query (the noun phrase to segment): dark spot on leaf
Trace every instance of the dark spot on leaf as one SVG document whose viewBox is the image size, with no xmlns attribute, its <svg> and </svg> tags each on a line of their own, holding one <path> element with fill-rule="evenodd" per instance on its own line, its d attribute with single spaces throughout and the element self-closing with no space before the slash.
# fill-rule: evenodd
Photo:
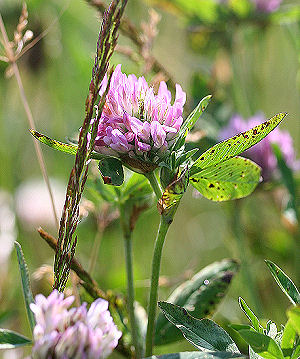
<svg viewBox="0 0 300 359">
<path fill-rule="evenodd" d="M 227 272 L 226 272 L 222 278 L 222 281 L 228 283 L 228 284 L 230 283 L 232 279 L 234 274 L 232 273 L 234 272 L 229 271 Z"/>
<path fill-rule="evenodd" d="M 112 182 L 112 181 L 111 177 L 107 176 L 102 176 L 104 183 L 105 184 L 111 184 Z"/>
<path fill-rule="evenodd" d="M 200 160 L 204 160 L 204 159 L 203 155 L 200 159 Z"/>
<path fill-rule="evenodd" d="M 210 183 L 209 186 L 209 188 L 214 188 L 215 187 L 213 183 Z"/>
</svg>

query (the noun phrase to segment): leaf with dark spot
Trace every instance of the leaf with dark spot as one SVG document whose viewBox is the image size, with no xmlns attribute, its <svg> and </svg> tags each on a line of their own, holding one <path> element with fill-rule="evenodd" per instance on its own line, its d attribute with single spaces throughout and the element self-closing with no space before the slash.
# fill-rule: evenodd
<svg viewBox="0 0 300 359">
<path fill-rule="evenodd" d="M 256 187 L 260 180 L 260 167 L 250 160 L 239 157 L 234 157 L 220 164 L 216 164 L 205 169 L 190 178 L 191 184 L 205 197 L 214 201 L 222 201 L 236 199 L 249 195 Z"/>
<path fill-rule="evenodd" d="M 202 318 L 213 313 L 217 306 L 225 295 L 232 279 L 239 269 L 239 264 L 234 260 L 230 259 L 226 259 L 220 262 L 216 262 L 206 267 L 196 274 L 189 280 L 183 283 L 178 287 L 174 291 L 166 301 L 184 307 L 194 318 Z M 182 338 L 180 331 L 166 319 L 162 313 L 159 313 L 156 324 L 155 335 L 154 341 L 156 345 L 165 345 L 176 341 Z"/>
<path fill-rule="evenodd" d="M 107 158 L 100 161 L 98 167 L 104 182 L 106 184 L 117 186 L 123 185 L 122 184 L 124 180 L 124 176 L 123 167 L 121 161 L 115 158 Z"/>
<path fill-rule="evenodd" d="M 276 127 L 277 127 L 286 115 L 283 113 L 279 113 L 270 119 L 259 125 L 243 133 L 237 135 L 221 142 L 212 147 L 202 154 L 200 158 L 196 160 L 190 170 L 190 175 L 192 176 L 196 174 L 202 170 L 206 168 L 223 162 L 231 158 L 240 154 L 246 150 L 253 146 L 260 141 L 265 137 Z M 214 151 L 212 154 L 212 148 Z"/>
</svg>

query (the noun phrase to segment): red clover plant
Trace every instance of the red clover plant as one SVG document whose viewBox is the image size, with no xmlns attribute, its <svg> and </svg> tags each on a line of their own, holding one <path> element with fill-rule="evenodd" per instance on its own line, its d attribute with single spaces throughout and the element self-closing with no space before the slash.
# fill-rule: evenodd
<svg viewBox="0 0 300 359">
<path fill-rule="evenodd" d="M 186 94 L 179 84 L 175 84 L 175 96 L 174 100 L 165 81 L 160 81 L 157 93 L 144 78 L 122 73 L 120 64 L 112 69 L 109 62 L 116 46 L 119 28 L 127 0 L 113 0 L 103 17 L 89 90 L 85 105 L 85 117 L 80 131 L 78 144 L 67 144 L 52 139 L 31 129 L 32 135 L 41 142 L 60 151 L 75 155 L 75 162 L 71 172 L 57 240 L 41 230 L 40 235 L 56 250 L 54 268 L 55 279 L 52 293 L 47 298 L 39 294 L 34 301 L 31 293 L 27 268 L 21 248 L 17 244 L 17 250 L 26 306 L 33 334 L 33 346 L 32 359 L 106 358 L 114 348 L 127 357 L 152 357 L 154 346 L 173 342 L 181 338 L 175 327 L 179 328 L 185 338 L 200 351 L 193 353 L 178 353 L 165 358 L 240 358 L 244 357 L 231 337 L 220 327 L 210 319 L 197 319 L 191 316 L 202 317 L 210 314 L 224 295 L 239 266 L 236 261 L 230 260 L 215 263 L 207 267 L 174 291 L 168 301 L 158 303 L 163 313 L 156 317 L 161 256 L 166 236 L 182 197 L 190 184 L 200 192 L 203 197 L 217 202 L 237 199 L 250 195 L 261 180 L 261 166 L 266 177 L 272 172 L 269 167 L 274 164 L 268 156 L 268 171 L 257 155 L 250 156 L 258 146 L 247 152 L 249 159 L 238 156 L 262 140 L 281 123 L 286 114 L 280 113 L 270 119 L 236 131 L 223 136 L 224 140 L 201 153 L 199 149 L 187 150 L 185 141 L 188 134 L 207 107 L 211 99 L 210 95 L 204 97 L 188 117 L 183 117 Z M 75 234 L 79 219 L 79 206 L 88 176 L 90 161 L 98 161 L 99 172 L 97 181 L 99 194 L 119 210 L 120 222 L 124 238 L 127 279 L 127 298 L 103 291 L 75 258 L 77 238 Z M 151 205 L 155 194 L 160 222 L 154 245 L 150 289 L 146 322 L 147 330 L 141 329 L 135 298 L 132 258 L 132 233 L 140 213 Z M 264 358 L 296 358 L 299 349 L 296 343 L 299 337 L 299 306 L 289 312 L 289 333 L 284 329 L 281 342 L 270 334 L 271 329 L 263 329 L 243 300 L 240 304 L 252 323 L 252 329 L 248 326 L 233 326 L 251 346 L 250 357 L 255 358 L 254 352 Z M 80 279 L 80 283 L 95 300 L 88 310 L 86 304 L 70 308 L 74 297 L 65 298 L 63 293 L 72 268 Z M 299 292 L 290 280 L 273 264 L 268 262 L 273 274 L 295 305 L 299 303 Z M 0 343 L 12 347 L 28 344 L 30 340 L 14 332 L 1 330 Z M 272 8 L 264 8 L 264 1 L 255 1 L 256 7 L 262 11 L 273 12 L 280 2 L 273 2 Z M 272 141 L 280 131 L 275 130 L 268 140 Z M 288 165 L 291 155 L 282 151 Z M 124 179 L 124 166 L 130 174 Z M 268 151 L 263 151 L 264 159 L 269 155 Z M 123 318 L 128 315 L 129 327 Z M 124 302 L 128 307 L 124 314 Z M 284 355 L 287 348 L 290 356 Z"/>
</svg>

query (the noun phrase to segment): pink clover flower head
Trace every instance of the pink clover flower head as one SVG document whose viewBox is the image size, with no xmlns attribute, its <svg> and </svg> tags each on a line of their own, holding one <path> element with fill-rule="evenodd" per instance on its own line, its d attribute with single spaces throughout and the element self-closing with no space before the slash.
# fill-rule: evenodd
<svg viewBox="0 0 300 359">
<path fill-rule="evenodd" d="M 112 76 L 110 88 L 107 95 L 105 104 L 99 124 L 98 131 L 95 143 L 95 151 L 120 158 L 135 170 L 140 171 L 150 172 L 168 155 L 168 151 L 174 142 L 183 121 L 182 115 L 183 109 L 186 99 L 186 94 L 182 89 L 180 85 L 176 84 L 176 95 L 173 104 L 171 104 L 172 98 L 171 93 L 168 89 L 166 83 L 162 81 L 156 94 L 143 77 L 138 78 L 133 74 L 127 75 L 121 72 L 121 65 L 117 65 Z M 107 82 L 107 75 L 102 82 L 100 94 L 102 94 Z"/>
<path fill-rule="evenodd" d="M 122 334 L 115 325 L 108 309 L 108 302 L 100 298 L 93 302 L 88 311 L 85 302 L 79 307 L 69 309 L 74 300 L 73 296 L 65 298 L 63 294 L 55 290 L 47 298 L 40 294 L 36 296 L 35 301 L 30 307 L 36 318 L 36 325 L 33 332 L 34 344 L 32 355 L 33 359 L 48 359 L 52 358 L 61 359 L 99 359 L 106 358 L 118 344 L 118 341 Z"/>
<path fill-rule="evenodd" d="M 279 7 L 282 1 L 283 0 L 252 0 L 256 8 L 256 11 L 266 13 L 271 13 L 276 11 Z"/>
<path fill-rule="evenodd" d="M 257 144 L 246 151 L 242 155 L 256 162 L 262 169 L 262 174 L 264 181 L 269 181 L 275 178 L 278 174 L 277 161 L 272 149 L 271 145 L 276 144 L 278 145 L 283 155 L 283 157 L 287 165 L 294 171 L 300 170 L 300 161 L 296 159 L 292 138 L 287 131 L 283 131 L 276 127 L 269 135 Z M 260 124 L 267 120 L 263 114 L 257 114 L 246 121 L 239 115 L 234 115 L 229 122 L 229 123 L 220 133 L 219 138 L 223 140 L 233 136 L 238 133 L 246 131 Z"/>
</svg>

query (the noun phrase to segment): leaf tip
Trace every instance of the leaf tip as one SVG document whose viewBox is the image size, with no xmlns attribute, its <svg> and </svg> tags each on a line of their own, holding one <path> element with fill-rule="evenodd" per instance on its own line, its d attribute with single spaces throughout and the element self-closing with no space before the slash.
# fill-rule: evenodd
<svg viewBox="0 0 300 359">
<path fill-rule="evenodd" d="M 41 134 L 35 130 L 33 129 L 29 129 L 29 131 L 31 134 L 31 135 L 37 139 L 42 136 L 41 135 Z"/>
</svg>

